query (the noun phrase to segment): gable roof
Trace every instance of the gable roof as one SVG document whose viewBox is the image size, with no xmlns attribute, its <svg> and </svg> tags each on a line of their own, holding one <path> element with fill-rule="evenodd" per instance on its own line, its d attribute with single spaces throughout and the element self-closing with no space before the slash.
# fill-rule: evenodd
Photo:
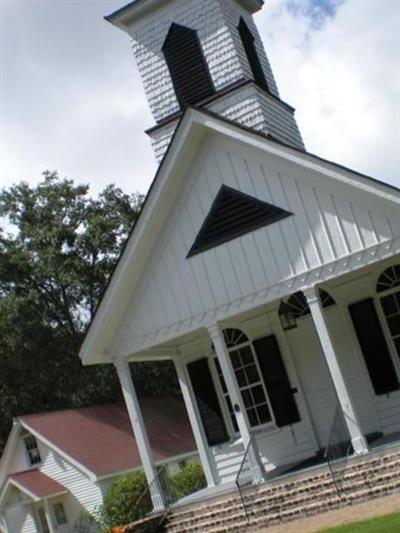
<svg viewBox="0 0 400 533">
<path fill-rule="evenodd" d="M 62 485 L 53 479 L 36 469 L 13 474 L 8 477 L 11 483 L 20 488 L 35 499 L 40 499 L 62 494 L 67 492 L 67 489 Z"/>
<path fill-rule="evenodd" d="M 137 468 L 142 466 L 136 442 L 134 438 L 125 403 L 89 407 L 24 416 L 19 419 L 21 425 L 46 442 L 49 447 L 54 447 L 67 457 L 91 472 L 98 478 Z M 154 459 L 157 462 L 169 460 L 176 456 L 187 454 L 195 451 L 196 447 L 183 401 L 179 396 L 161 396 L 163 397 L 146 398 L 141 401 L 143 415 Z"/>
<path fill-rule="evenodd" d="M 103 18 L 107 21 L 125 31 L 127 25 L 135 16 L 140 15 L 144 8 L 150 9 L 160 7 L 160 0 L 132 0 L 132 1 L 106 16 Z M 265 0 L 237 0 L 243 3 L 252 13 L 257 11 L 262 8 Z M 162 0 L 165 2 L 168 0 Z"/>
<path fill-rule="evenodd" d="M 277 157 L 315 172 L 321 173 L 334 182 L 341 183 L 388 201 L 388 209 L 397 208 L 400 204 L 400 189 L 396 187 L 283 143 L 266 134 L 259 132 L 203 109 L 187 107 L 180 120 L 150 187 L 140 214 L 126 242 L 109 283 L 101 299 L 81 347 L 80 354 L 83 364 L 95 364 L 112 360 L 107 348 L 107 342 L 112 338 L 120 318 L 128 303 L 130 296 L 151 253 L 151 244 L 155 239 L 172 206 L 168 204 L 168 195 L 177 190 L 179 183 L 206 132 L 220 134 L 242 142 L 265 152 L 265 154 Z"/>
</svg>

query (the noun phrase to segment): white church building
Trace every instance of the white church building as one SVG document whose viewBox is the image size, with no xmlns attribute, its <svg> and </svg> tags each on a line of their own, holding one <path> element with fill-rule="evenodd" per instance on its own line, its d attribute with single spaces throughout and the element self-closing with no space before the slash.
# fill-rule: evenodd
<svg viewBox="0 0 400 533">
<path fill-rule="evenodd" d="M 84 364 L 115 364 L 149 484 L 157 477 L 154 462 L 128 364 L 140 361 L 173 360 L 209 489 L 234 482 L 249 443 L 254 442 L 258 464 L 268 471 L 315 457 L 325 449 L 336 410 L 342 412 L 355 455 L 369 454 L 371 437 L 400 438 L 400 189 L 306 152 L 294 114 L 294 109 L 281 99 L 253 15 L 262 8 L 263 0 L 136 0 L 105 18 L 132 38 L 134 55 L 156 125 L 148 130 L 159 166 L 140 216 L 131 233 L 79 353 Z M 161 485 L 153 496 L 163 498 Z"/>
</svg>

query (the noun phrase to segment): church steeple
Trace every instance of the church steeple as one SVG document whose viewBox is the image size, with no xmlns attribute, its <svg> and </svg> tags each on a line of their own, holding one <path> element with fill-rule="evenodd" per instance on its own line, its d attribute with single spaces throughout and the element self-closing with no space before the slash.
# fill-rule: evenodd
<svg viewBox="0 0 400 533">
<path fill-rule="evenodd" d="M 271 135 L 283 142 L 304 150 L 302 139 L 294 117 L 294 109 L 280 99 L 277 87 L 260 37 L 252 15 L 262 7 L 263 0 L 136 0 L 105 18 L 129 34 L 133 42 L 133 49 L 146 94 L 156 125 L 147 131 L 151 138 L 157 159 L 161 159 L 169 143 L 185 105 L 194 105 L 211 111 L 240 124 Z"/>
</svg>

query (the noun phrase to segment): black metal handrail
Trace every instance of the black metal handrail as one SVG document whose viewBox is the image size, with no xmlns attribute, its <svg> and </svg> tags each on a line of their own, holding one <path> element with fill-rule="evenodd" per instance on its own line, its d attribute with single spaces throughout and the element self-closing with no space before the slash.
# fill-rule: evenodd
<svg viewBox="0 0 400 533">
<path fill-rule="evenodd" d="M 348 464 L 348 458 L 353 452 L 350 434 L 347 425 L 344 413 L 340 405 L 337 405 L 329 435 L 329 440 L 324 455 L 327 460 L 337 493 L 339 497 L 343 497 L 345 490 L 344 480 L 346 471 Z"/>
<path fill-rule="evenodd" d="M 265 472 L 262 465 L 256 442 L 254 437 L 252 437 L 249 442 L 246 449 L 239 469 L 236 478 L 235 482 L 240 494 L 241 499 L 246 518 L 249 523 L 250 518 L 253 513 L 253 507 L 258 491 L 258 485 L 265 480 Z"/>
<path fill-rule="evenodd" d="M 169 478 L 167 474 L 167 465 L 165 465 L 157 471 L 157 475 L 153 480 L 146 488 L 136 501 L 133 507 L 137 510 L 136 514 L 139 520 L 150 514 L 154 515 L 166 513 L 171 503 L 171 494 Z"/>
</svg>

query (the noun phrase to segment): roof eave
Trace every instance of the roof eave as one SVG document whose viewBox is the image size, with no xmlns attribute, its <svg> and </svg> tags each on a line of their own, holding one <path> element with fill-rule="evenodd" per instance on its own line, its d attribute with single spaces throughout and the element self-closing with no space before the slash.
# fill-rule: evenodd
<svg viewBox="0 0 400 533">
<path fill-rule="evenodd" d="M 148 13 L 155 8 L 160 7 L 158 0 L 133 0 L 133 1 L 104 17 L 105 20 L 124 31 L 127 31 L 128 24 L 135 21 L 135 19 L 139 18 Z M 252 14 L 260 10 L 264 4 L 264 0 L 237 0 L 238 2 L 243 4 Z"/>
<path fill-rule="evenodd" d="M 0 462 L 0 492 L 2 489 L 2 487 L 8 475 L 7 469 L 9 465 L 15 446 L 17 440 L 21 429 L 21 426 L 18 420 L 14 420 L 13 426 L 10 433 L 4 450 Z"/>
</svg>

